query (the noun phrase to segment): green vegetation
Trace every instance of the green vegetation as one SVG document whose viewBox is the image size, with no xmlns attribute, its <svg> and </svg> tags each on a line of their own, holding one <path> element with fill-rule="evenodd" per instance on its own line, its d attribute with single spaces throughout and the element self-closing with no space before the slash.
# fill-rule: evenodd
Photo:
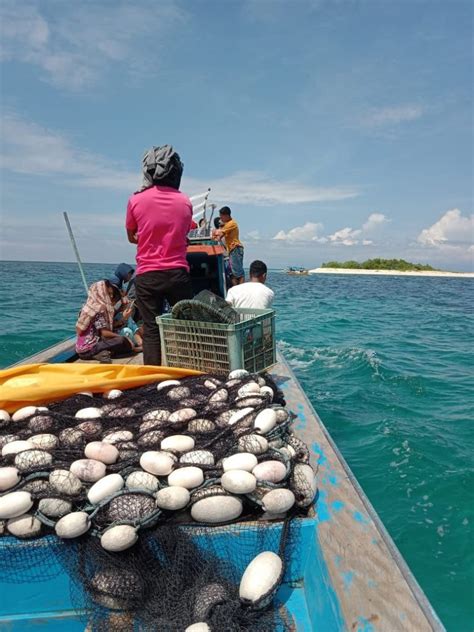
<svg viewBox="0 0 474 632">
<path fill-rule="evenodd" d="M 429 265 L 408 262 L 402 259 L 391 259 L 373 258 L 360 263 L 352 260 L 344 262 L 331 261 L 322 264 L 322 268 L 339 268 L 354 269 L 377 270 L 417 271 L 436 271 L 436 269 Z"/>
</svg>

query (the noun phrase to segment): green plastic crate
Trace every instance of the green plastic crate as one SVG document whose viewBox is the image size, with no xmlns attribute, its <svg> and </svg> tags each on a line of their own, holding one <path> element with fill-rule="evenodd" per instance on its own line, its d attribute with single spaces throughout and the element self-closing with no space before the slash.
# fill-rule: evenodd
<svg viewBox="0 0 474 632">
<path fill-rule="evenodd" d="M 162 350 L 162 361 L 165 366 L 188 368 L 223 375 L 233 370 L 243 368 L 251 372 L 261 372 L 276 363 L 275 333 L 275 311 L 270 309 L 243 309 L 237 309 L 241 321 L 236 324 L 223 324 L 173 319 L 170 313 L 157 317 L 156 321 L 159 326 Z"/>
</svg>

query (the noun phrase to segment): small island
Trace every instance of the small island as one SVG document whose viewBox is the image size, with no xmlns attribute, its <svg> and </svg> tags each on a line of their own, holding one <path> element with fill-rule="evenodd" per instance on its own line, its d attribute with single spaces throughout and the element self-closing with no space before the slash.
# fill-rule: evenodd
<svg viewBox="0 0 474 632">
<path fill-rule="evenodd" d="M 414 263 L 408 262 L 402 259 L 392 259 L 372 258 L 361 263 L 351 260 L 344 262 L 340 262 L 332 261 L 322 264 L 321 268 L 337 268 L 363 270 L 389 270 L 406 272 L 407 271 L 440 271 L 427 264 Z"/>
<path fill-rule="evenodd" d="M 444 277 L 455 277 L 474 278 L 474 273 L 470 272 L 465 273 L 444 271 L 434 268 L 428 264 L 412 263 L 402 259 L 392 259 L 375 258 L 360 262 L 352 260 L 343 262 L 331 261 L 322 264 L 320 268 L 309 270 L 309 274 L 339 274 L 394 275 Z"/>
</svg>

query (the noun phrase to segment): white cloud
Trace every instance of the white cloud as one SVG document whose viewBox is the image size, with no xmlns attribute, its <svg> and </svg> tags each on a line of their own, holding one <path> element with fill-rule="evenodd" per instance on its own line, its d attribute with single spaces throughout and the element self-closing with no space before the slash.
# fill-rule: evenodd
<svg viewBox="0 0 474 632">
<path fill-rule="evenodd" d="M 13 113 L 5 113 L 1 129 L 2 137 L 0 145 L 0 164 L 5 169 L 16 173 L 55 177 L 64 176 L 62 180 L 82 187 L 106 189 L 129 193 L 137 189 L 141 181 L 140 168 L 141 155 L 136 157 L 136 170 L 127 169 L 126 165 L 112 161 L 105 156 L 99 155 L 77 148 L 66 134 L 45 128 L 31 121 L 26 121 Z M 276 181 L 262 173 L 249 171 L 236 173 L 222 178 L 205 181 L 184 175 L 182 187 L 185 192 L 192 195 L 211 187 L 213 201 L 219 202 L 249 204 L 264 206 L 296 204 L 311 202 L 334 201 L 355 197 L 359 194 L 354 187 L 312 187 L 293 181 Z"/>
<path fill-rule="evenodd" d="M 17 173 L 53 177 L 64 176 L 70 182 L 93 188 L 113 189 L 121 191 L 132 191 L 136 189 L 140 181 L 138 170 L 134 174 L 119 165 L 115 166 L 105 157 L 75 148 L 66 135 L 42 127 L 32 122 L 26 121 L 13 114 L 6 114 L 3 118 L 1 130 L 2 135 L 1 142 L 0 164 L 4 169 Z"/>
<path fill-rule="evenodd" d="M 419 118 L 423 115 L 424 111 L 420 105 L 414 104 L 409 104 L 407 105 L 394 106 L 388 107 L 372 108 L 360 121 L 365 127 L 378 127 L 398 125 L 398 124 L 415 120 Z"/>
<path fill-rule="evenodd" d="M 440 219 L 431 226 L 421 231 L 416 240 L 424 246 L 438 247 L 455 246 L 460 246 L 469 244 L 473 241 L 474 233 L 474 215 L 468 216 L 463 216 L 460 210 L 456 208 L 447 211 Z"/>
<path fill-rule="evenodd" d="M 347 227 L 335 232 L 328 237 L 329 241 L 335 244 L 343 245 L 348 246 L 355 245 L 359 243 L 359 237 L 362 233 L 361 229 L 354 229 Z"/>
<path fill-rule="evenodd" d="M 351 246 L 358 245 L 368 246 L 373 244 L 373 240 L 365 238 L 367 233 L 372 233 L 381 225 L 389 221 L 385 215 L 381 213 L 372 213 L 363 225 L 362 228 L 354 229 L 350 227 L 346 227 L 336 231 L 333 234 L 326 236 L 319 234 L 324 225 L 317 223 L 308 222 L 303 226 L 293 228 L 288 231 L 280 230 L 273 238 L 274 240 L 299 241 L 316 241 L 319 243 L 329 243 L 335 245 Z"/>
<path fill-rule="evenodd" d="M 363 231 L 368 232 L 372 231 L 383 224 L 389 221 L 384 214 L 380 213 L 372 213 L 362 227 Z"/>
<path fill-rule="evenodd" d="M 270 206 L 284 204 L 298 204 L 314 202 L 338 201 L 356 197 L 360 194 L 356 187 L 317 187 L 306 185 L 296 181 L 288 181 L 276 180 L 264 173 L 252 171 L 241 171 L 229 176 L 204 182 L 193 178 L 183 177 L 183 187 L 188 191 L 205 190 L 209 185 L 211 189 L 211 196 L 213 200 L 231 203 L 252 204 L 262 206 Z"/>
<path fill-rule="evenodd" d="M 373 240 L 366 238 L 366 234 L 375 232 L 378 228 L 389 221 L 385 215 L 381 213 L 372 213 L 364 223 L 360 229 L 354 229 L 350 227 L 346 227 L 337 231 L 328 237 L 329 241 L 335 245 L 351 246 L 360 244 L 364 246 L 368 246 L 374 244 Z"/>
<path fill-rule="evenodd" d="M 81 90 L 97 82 L 108 68 L 116 71 L 118 64 L 132 72 L 139 70 L 143 59 L 148 60 L 147 50 L 151 45 L 156 61 L 160 57 L 157 52 L 163 44 L 167 34 L 173 32 L 175 26 L 186 19 L 186 14 L 172 2 L 150 4 L 145 7 L 124 2 L 114 3 L 113 7 L 98 3 L 75 3 L 63 4 L 60 12 L 54 12 L 54 5 L 34 1 L 21 3 L 11 0 L 3 0 L 0 4 L 0 18 L 2 22 L 2 42 L 1 59 L 5 61 L 18 61 L 40 67 L 41 77 L 54 85 L 71 90 Z M 150 71 L 155 73 L 158 60 Z"/>
<path fill-rule="evenodd" d="M 310 241 L 326 241 L 326 239 L 319 237 L 318 233 L 323 227 L 323 225 L 319 223 L 313 223 L 309 222 L 302 226 L 293 228 L 287 232 L 281 230 L 272 238 L 275 240 L 295 242 L 301 241 L 305 242 Z"/>
</svg>

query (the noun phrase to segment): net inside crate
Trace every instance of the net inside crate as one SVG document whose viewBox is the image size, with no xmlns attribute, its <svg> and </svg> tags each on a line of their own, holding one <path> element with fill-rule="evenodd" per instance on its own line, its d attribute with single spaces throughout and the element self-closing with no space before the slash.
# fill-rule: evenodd
<svg viewBox="0 0 474 632">
<path fill-rule="evenodd" d="M 238 309 L 240 322 L 232 325 L 173 319 L 169 313 L 156 318 L 160 329 L 163 363 L 167 366 L 187 368 L 220 374 L 225 374 L 235 369 L 243 368 L 251 372 L 262 371 L 273 365 L 276 361 L 274 326 L 274 310 Z"/>
</svg>

